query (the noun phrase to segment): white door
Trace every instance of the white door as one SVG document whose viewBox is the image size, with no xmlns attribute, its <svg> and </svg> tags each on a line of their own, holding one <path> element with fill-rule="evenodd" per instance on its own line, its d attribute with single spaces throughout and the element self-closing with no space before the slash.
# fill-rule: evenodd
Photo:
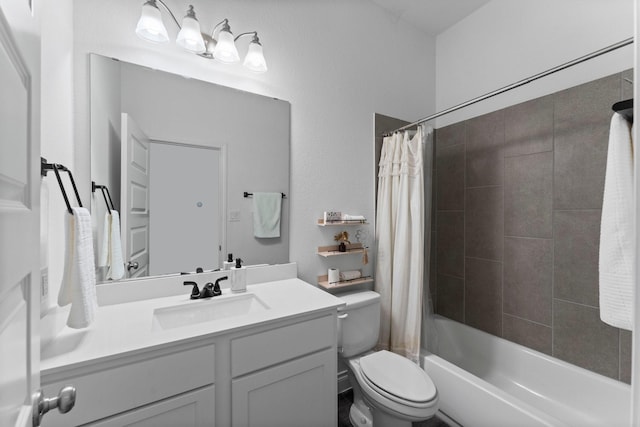
<svg viewBox="0 0 640 427">
<path fill-rule="evenodd" d="M 151 164 L 150 209 L 153 213 L 150 219 L 150 249 L 151 255 L 149 272 L 153 275 L 179 272 L 195 271 L 198 266 L 208 271 L 220 267 L 221 192 L 220 187 L 220 150 L 209 147 L 202 147 L 179 144 L 154 142 L 151 145 Z"/>
<path fill-rule="evenodd" d="M 31 402 L 33 393 L 39 388 L 39 323 L 40 319 L 39 234 L 39 172 L 40 168 L 39 117 L 39 93 L 32 91 L 32 82 L 39 78 L 39 64 L 32 63 L 33 57 L 39 54 L 39 47 L 37 42 L 27 51 L 19 51 L 18 43 L 14 37 L 13 25 L 17 25 L 15 19 L 29 21 L 28 11 L 18 10 L 14 4 L 0 9 L 0 97 L 0 426 L 32 426 L 32 415 Z"/>
<path fill-rule="evenodd" d="M 125 266 L 128 271 L 128 277 L 139 277 L 148 275 L 149 252 L 149 206 L 150 142 L 147 136 L 127 113 L 122 113 L 121 122 L 122 129 L 121 158 L 122 177 L 121 186 L 121 233 Z"/>
</svg>

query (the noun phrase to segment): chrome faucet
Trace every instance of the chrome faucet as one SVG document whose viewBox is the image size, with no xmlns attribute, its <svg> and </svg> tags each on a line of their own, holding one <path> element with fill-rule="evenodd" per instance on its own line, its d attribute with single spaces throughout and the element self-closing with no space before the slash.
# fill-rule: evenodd
<svg viewBox="0 0 640 427">
<path fill-rule="evenodd" d="M 183 282 L 183 286 L 193 286 L 190 296 L 191 299 L 197 299 L 208 298 L 218 296 L 222 294 L 219 283 L 220 281 L 228 279 L 228 276 L 222 276 L 213 283 L 209 282 L 203 286 L 202 290 L 200 290 L 197 283 L 193 281 L 187 281 Z"/>
</svg>

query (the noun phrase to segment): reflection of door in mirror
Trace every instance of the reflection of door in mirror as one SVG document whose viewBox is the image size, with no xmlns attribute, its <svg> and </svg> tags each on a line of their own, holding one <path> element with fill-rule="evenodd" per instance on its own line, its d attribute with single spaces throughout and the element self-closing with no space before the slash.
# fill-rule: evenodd
<svg viewBox="0 0 640 427">
<path fill-rule="evenodd" d="M 149 194 L 150 172 L 150 140 L 131 116 L 123 112 L 121 121 L 123 142 L 121 163 L 122 167 L 121 207 L 122 213 L 121 227 L 122 231 L 122 247 L 127 277 L 140 277 L 148 275 L 149 253 Z"/>
<path fill-rule="evenodd" d="M 150 211 L 152 212 L 150 224 L 150 255 L 149 274 L 154 275 L 172 273 L 179 271 L 195 271 L 198 266 L 208 270 L 218 268 L 220 260 L 220 232 L 219 228 L 221 212 L 220 193 L 220 150 L 212 147 L 203 147 L 164 143 L 152 141 L 151 148 L 151 166 Z"/>
</svg>

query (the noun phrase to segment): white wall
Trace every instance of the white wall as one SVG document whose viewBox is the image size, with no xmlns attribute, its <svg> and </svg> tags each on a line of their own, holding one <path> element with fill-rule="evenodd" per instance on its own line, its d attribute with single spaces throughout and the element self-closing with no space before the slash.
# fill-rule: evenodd
<svg viewBox="0 0 640 427">
<path fill-rule="evenodd" d="M 317 245 L 332 244 L 330 232 L 314 225 L 324 210 L 340 210 L 373 218 L 374 195 L 373 138 L 373 114 L 377 112 L 413 120 L 434 110 L 434 40 L 397 20 L 367 0 L 328 1 L 263 1 L 241 2 L 226 0 L 211 2 L 200 0 L 193 2 L 201 23 L 206 30 L 225 17 L 229 17 L 234 33 L 258 29 L 269 67 L 268 74 L 256 75 L 244 70 L 240 65 L 225 66 L 184 52 L 171 43 L 167 45 L 153 45 L 138 39 L 133 33 L 143 2 L 78 0 L 74 3 L 75 73 L 76 92 L 76 156 L 89 161 L 88 140 L 87 69 L 87 53 L 92 52 L 236 88 L 286 100 L 291 103 L 291 130 L 290 259 L 298 262 L 300 277 L 314 283 L 318 274 L 326 274 L 326 263 L 315 254 Z M 178 16 L 182 15 L 188 3 L 175 0 L 166 1 Z M 78 173 L 89 183 L 89 170 L 79 166 Z M 165 22 L 171 37 L 177 32 L 167 18 Z M 246 47 L 246 42 L 239 42 L 241 53 Z M 393 52 L 393 58 L 382 56 L 384 52 Z"/>
<path fill-rule="evenodd" d="M 90 179 L 98 185 L 106 186 L 114 202 L 119 210 L 120 190 L 120 164 L 121 102 L 121 92 L 112 88 L 119 88 L 121 79 L 120 63 L 99 56 L 100 66 L 92 67 L 92 94 L 90 104 L 92 120 L 90 140 L 93 146 L 91 156 L 91 175 Z M 91 208 L 94 242 L 94 255 L 99 259 L 104 238 L 103 223 L 107 209 L 102 190 L 97 190 L 91 197 Z M 107 268 L 99 268 L 97 272 L 97 282 L 102 281 L 107 272 Z M 116 169 L 119 173 L 110 173 Z"/>
<path fill-rule="evenodd" d="M 536 1 L 510 0 L 493 0 L 437 37 L 436 69 L 437 111 L 443 110 L 613 44 L 633 36 L 633 0 L 540 0 Z M 633 48 L 629 46 L 537 81 L 528 85 L 438 119 L 437 128 L 449 124 L 573 86 L 629 68 L 633 68 Z"/>
<path fill-rule="evenodd" d="M 39 8 L 42 17 L 41 64 L 42 83 L 41 88 L 41 156 L 51 162 L 63 164 L 75 172 L 76 161 L 74 141 L 73 92 L 73 29 L 72 16 L 73 4 L 72 0 L 61 0 L 56 2 L 44 1 L 34 1 L 35 7 Z M 41 213 L 48 221 L 47 235 L 43 237 L 43 243 L 48 249 L 48 296 L 42 304 L 42 311 L 56 301 L 63 269 L 64 249 L 64 219 L 66 207 L 54 176 L 51 174 L 43 180 L 44 193 L 48 200 L 48 207 L 43 204 Z M 43 341 L 49 340 L 60 326 L 50 324 L 41 324 L 41 334 Z M 67 176 L 62 176 L 68 192 L 72 192 Z"/>
</svg>

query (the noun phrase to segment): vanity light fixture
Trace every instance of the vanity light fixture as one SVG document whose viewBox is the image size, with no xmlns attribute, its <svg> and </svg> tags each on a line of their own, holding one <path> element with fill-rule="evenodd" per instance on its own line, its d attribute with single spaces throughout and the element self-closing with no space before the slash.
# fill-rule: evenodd
<svg viewBox="0 0 640 427">
<path fill-rule="evenodd" d="M 208 59 L 215 59 L 223 63 L 229 64 L 238 62 L 240 58 L 235 42 L 243 36 L 254 36 L 249 44 L 247 54 L 244 60 L 243 65 L 250 70 L 257 73 L 262 73 L 268 71 L 262 48 L 257 32 L 247 32 L 240 34 L 234 38 L 230 28 L 229 22 L 226 18 L 215 26 L 210 34 L 202 33 L 193 6 L 190 4 L 181 25 L 163 0 L 146 0 L 142 8 L 142 12 L 136 28 L 136 34 L 143 39 L 155 43 L 165 43 L 169 41 L 168 33 L 163 23 L 158 3 L 167 11 L 180 30 L 177 36 L 176 43 L 186 50 Z"/>
</svg>

